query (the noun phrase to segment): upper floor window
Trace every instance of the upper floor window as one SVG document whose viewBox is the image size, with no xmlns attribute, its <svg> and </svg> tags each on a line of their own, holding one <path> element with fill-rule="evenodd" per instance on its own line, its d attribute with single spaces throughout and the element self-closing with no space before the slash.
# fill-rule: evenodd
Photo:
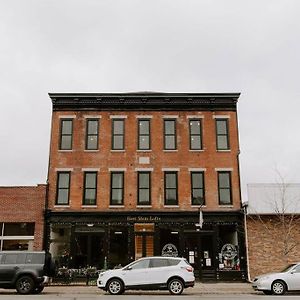
<svg viewBox="0 0 300 300">
<path fill-rule="evenodd" d="M 178 205 L 178 187 L 177 176 L 177 172 L 172 171 L 170 172 L 168 171 L 164 173 L 165 177 L 164 180 L 165 186 L 164 184 L 165 190 L 165 199 L 164 204 L 167 205 Z"/>
<path fill-rule="evenodd" d="M 167 119 L 165 120 L 164 121 L 164 149 L 167 150 L 175 150 L 177 149 L 176 140 L 176 120 L 172 119 Z"/>
<path fill-rule="evenodd" d="M 85 172 L 84 175 L 84 190 L 83 201 L 83 205 L 96 205 L 97 191 L 97 172 Z"/>
<path fill-rule="evenodd" d="M 61 119 L 60 130 L 60 145 L 59 149 L 62 150 L 72 150 L 72 140 L 73 124 L 73 120 L 71 119 Z"/>
<path fill-rule="evenodd" d="M 231 172 L 229 171 L 221 171 L 219 172 L 218 173 L 218 188 L 219 200 L 219 204 L 224 205 L 228 205 L 232 204 L 231 185 Z"/>
<path fill-rule="evenodd" d="M 113 205 L 123 205 L 124 201 L 124 172 L 111 172 L 111 195 L 110 204 Z"/>
<path fill-rule="evenodd" d="M 190 149 L 193 150 L 201 150 L 202 148 L 201 128 L 201 120 L 199 119 L 194 119 L 189 121 L 190 135 Z"/>
<path fill-rule="evenodd" d="M 151 173 L 149 172 L 138 172 L 138 205 L 150 205 L 151 203 Z"/>
<path fill-rule="evenodd" d="M 203 205 L 205 204 L 204 189 L 204 172 L 191 172 L 191 187 L 192 201 L 192 205 Z"/>
<path fill-rule="evenodd" d="M 69 204 L 70 184 L 70 172 L 58 172 L 57 175 L 57 189 L 56 204 L 59 205 L 67 205 Z"/>
<path fill-rule="evenodd" d="M 216 136 L 217 150 L 229 150 L 229 140 L 228 123 L 228 119 L 216 119 Z"/>
<path fill-rule="evenodd" d="M 139 119 L 141 120 L 138 120 L 138 150 L 149 150 L 150 148 L 150 120 L 143 119 Z"/>
<path fill-rule="evenodd" d="M 98 150 L 98 143 L 99 125 L 99 120 L 97 119 L 87 119 L 86 128 L 86 150 Z"/>
<path fill-rule="evenodd" d="M 113 119 L 112 122 L 112 150 L 124 150 L 124 140 L 125 130 L 124 126 L 125 124 L 123 119 Z"/>
</svg>

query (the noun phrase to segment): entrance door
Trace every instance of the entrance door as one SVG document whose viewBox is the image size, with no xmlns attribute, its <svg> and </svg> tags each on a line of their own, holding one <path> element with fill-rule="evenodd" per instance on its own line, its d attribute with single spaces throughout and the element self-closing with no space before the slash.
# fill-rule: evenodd
<svg viewBox="0 0 300 300">
<path fill-rule="evenodd" d="M 154 223 L 135 223 L 134 225 L 135 237 L 135 259 L 140 259 L 138 258 L 149 256 L 153 256 L 154 252 L 154 237 L 153 239 L 154 231 Z"/>
<path fill-rule="evenodd" d="M 153 256 L 153 234 L 151 233 L 136 233 L 135 236 L 135 259 L 141 258 L 142 257 Z"/>
<path fill-rule="evenodd" d="M 216 275 L 215 268 L 215 261 L 214 256 L 215 258 L 215 252 L 213 246 L 213 236 L 211 235 L 204 235 L 200 237 L 201 241 L 201 253 L 199 253 L 200 259 L 201 268 L 199 269 L 201 270 L 200 279 L 205 280 L 215 280 Z"/>
<path fill-rule="evenodd" d="M 186 235 L 185 242 L 185 256 L 194 269 L 195 276 L 201 280 L 215 280 L 215 269 L 213 241 L 213 235 L 202 235 L 198 233 L 191 233 Z"/>
</svg>

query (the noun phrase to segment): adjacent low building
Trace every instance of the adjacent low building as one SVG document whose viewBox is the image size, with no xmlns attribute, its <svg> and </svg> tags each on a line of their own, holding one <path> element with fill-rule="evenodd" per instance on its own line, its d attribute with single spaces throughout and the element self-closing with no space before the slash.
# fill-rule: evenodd
<svg viewBox="0 0 300 300">
<path fill-rule="evenodd" d="M 287 184 L 283 183 L 273 184 L 248 184 L 247 222 L 249 273 L 251 279 L 258 275 L 282 270 L 290 263 L 296 262 L 300 261 L 300 184 Z"/>
<path fill-rule="evenodd" d="M 36 186 L 0 187 L 0 251 L 5 250 L 27 250 L 31 251 L 36 250 L 42 250 L 44 246 L 44 219 L 46 195 L 46 184 L 40 184 Z"/>
<path fill-rule="evenodd" d="M 246 257 L 243 214 L 241 210 L 241 202 L 239 172 L 239 152 L 237 114 L 236 108 L 239 94 L 122 93 L 116 94 L 100 94 L 49 94 L 53 105 L 48 179 L 49 187 L 46 216 L 47 247 L 59 264 L 76 268 L 94 266 L 101 269 L 106 266 L 113 267 L 119 264 L 123 265 L 142 256 L 163 255 L 184 256 L 195 268 L 196 274 L 200 279 L 227 280 L 246 278 Z"/>
</svg>

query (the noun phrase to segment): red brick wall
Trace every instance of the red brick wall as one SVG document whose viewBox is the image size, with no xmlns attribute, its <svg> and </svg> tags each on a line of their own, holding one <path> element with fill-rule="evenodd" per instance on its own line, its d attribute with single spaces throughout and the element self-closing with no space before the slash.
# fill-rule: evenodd
<svg viewBox="0 0 300 300">
<path fill-rule="evenodd" d="M 43 246 L 44 217 L 44 213 L 46 192 L 46 185 L 42 185 L 32 186 L 10 187 L 0 187 L 0 222 L 35 222 L 34 245 L 34 250 L 42 250 Z"/>
<path fill-rule="evenodd" d="M 287 264 L 300 261 L 300 218 L 295 218 L 292 224 L 290 235 L 286 244 L 287 245 L 294 248 L 285 255 L 283 254 L 284 246 L 283 241 L 287 236 L 288 230 L 284 230 L 282 225 L 278 221 L 278 216 L 261 216 L 261 221 L 255 216 L 247 216 L 248 251 L 250 274 L 251 279 L 258 275 L 282 270 Z"/>
<path fill-rule="evenodd" d="M 172 208 L 164 208 L 164 185 L 162 168 L 180 168 L 178 175 L 179 186 L 178 191 L 179 207 L 175 210 L 197 210 L 197 208 L 191 208 L 190 175 L 188 168 L 206 168 L 205 179 L 206 209 L 210 211 L 219 210 L 236 210 L 240 208 L 240 193 L 237 156 L 239 151 L 236 112 L 216 112 L 206 111 L 202 112 L 192 111 L 148 111 L 144 112 L 138 111 L 63 111 L 54 111 L 52 118 L 51 147 L 50 152 L 49 185 L 49 208 L 53 209 L 55 204 L 57 172 L 56 168 L 73 168 L 71 179 L 70 208 L 54 208 L 64 210 L 81 210 L 83 187 L 83 173 L 82 168 L 100 168 L 98 179 L 98 187 L 97 208 L 91 208 L 87 210 L 108 210 L 110 198 L 110 179 L 109 168 L 126 168 L 125 177 L 125 188 L 124 203 L 125 207 L 120 210 L 137 210 L 137 193 L 136 189 L 137 175 L 134 168 L 153 168 L 152 177 L 152 209 L 167 210 Z M 215 168 L 232 168 L 232 184 L 233 206 L 224 208 L 218 205 L 218 192 L 217 173 Z M 126 115 L 125 124 L 125 152 L 111 152 L 111 122 L 110 115 Z M 137 152 L 137 115 L 152 115 L 151 124 L 151 152 Z M 163 152 L 163 115 L 178 115 L 177 124 L 177 152 Z M 95 116 L 101 115 L 100 123 L 99 152 L 85 152 L 86 115 Z M 230 152 L 216 152 L 215 115 L 229 115 Z M 199 152 L 189 151 L 189 122 L 187 116 L 198 115 L 203 116 L 202 122 L 203 144 L 204 151 Z M 59 143 L 60 119 L 62 115 L 68 116 L 73 115 L 77 117 L 73 121 L 73 151 L 58 151 Z M 139 157 L 150 157 L 150 164 L 139 164 Z"/>
</svg>

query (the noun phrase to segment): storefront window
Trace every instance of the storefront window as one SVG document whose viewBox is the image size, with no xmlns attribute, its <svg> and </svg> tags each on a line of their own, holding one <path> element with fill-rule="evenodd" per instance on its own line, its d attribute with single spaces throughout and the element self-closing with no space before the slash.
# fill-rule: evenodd
<svg viewBox="0 0 300 300">
<path fill-rule="evenodd" d="M 239 251 L 238 246 L 238 239 L 237 232 L 235 226 L 221 226 L 220 229 L 220 238 L 219 261 L 219 269 L 222 271 L 235 271 L 233 270 L 239 271 L 240 269 Z"/>
<path fill-rule="evenodd" d="M 179 233 L 177 230 L 169 229 L 161 229 L 160 232 L 160 249 L 161 253 L 159 253 L 163 256 L 167 256 L 176 257 L 179 255 Z"/>
<path fill-rule="evenodd" d="M 56 262 L 60 267 L 66 267 L 69 265 L 70 261 L 70 243 L 71 231 L 71 227 L 67 225 L 57 225 L 53 224 L 52 226 L 51 224 L 50 235 L 50 252 L 52 256 Z"/>
</svg>

